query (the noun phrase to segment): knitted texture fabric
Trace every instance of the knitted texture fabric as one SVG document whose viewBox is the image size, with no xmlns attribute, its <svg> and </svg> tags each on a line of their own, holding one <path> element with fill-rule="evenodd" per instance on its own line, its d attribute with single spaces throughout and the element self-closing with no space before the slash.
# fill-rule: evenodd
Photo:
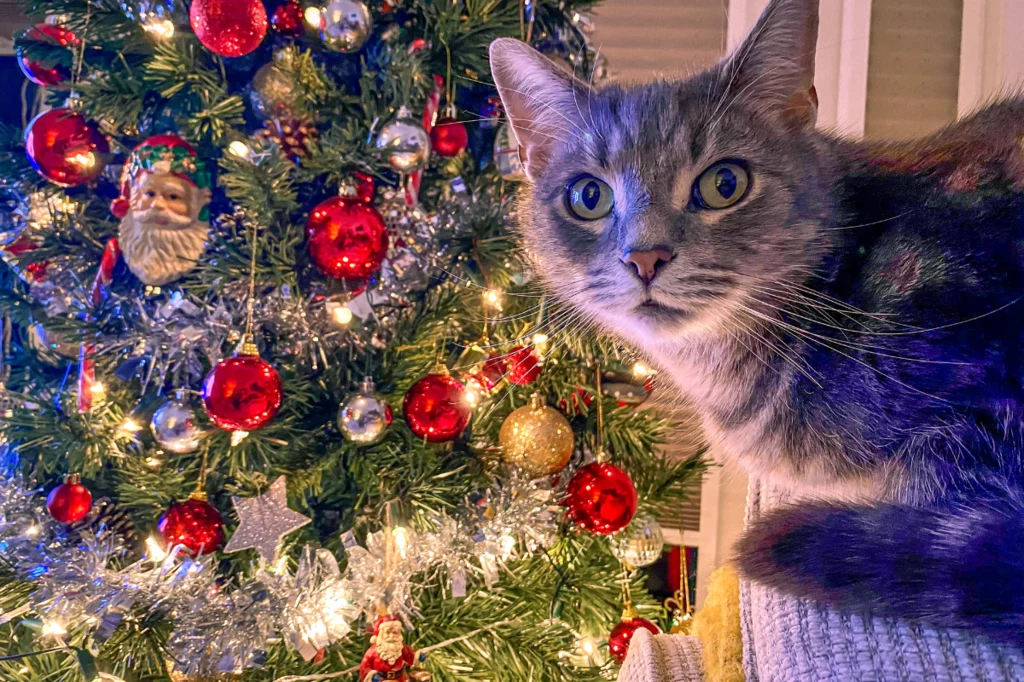
<svg viewBox="0 0 1024 682">
<path fill-rule="evenodd" d="M 892 619 L 836 612 L 816 603 L 786 596 L 747 581 L 740 581 L 740 598 L 746 682 L 1024 682 L 1024 652 L 1011 647 L 997 645 L 965 632 L 936 629 Z M 654 636 L 637 631 L 619 677 L 619 682 L 674 682 L 696 680 L 695 672 L 702 669 L 702 652 L 698 638 L 668 635 Z M 792 497 L 786 491 L 752 482 L 748 498 L 748 520 L 773 507 L 788 502 Z"/>
<path fill-rule="evenodd" d="M 939 630 L 894 619 L 840 613 L 813 602 L 785 596 L 761 586 L 743 581 L 741 585 L 741 609 L 744 638 L 744 658 L 748 682 L 789 682 L 806 680 L 820 682 L 929 682 L 933 681 L 970 682 L 1006 682 L 1024 680 L 1024 653 L 1017 649 L 996 645 L 962 631 Z M 793 498 L 787 491 L 752 482 L 748 497 L 747 522 L 771 508 L 788 502 Z"/>
<path fill-rule="evenodd" d="M 630 643 L 628 654 L 619 672 L 618 682 L 700 682 L 704 681 L 701 646 L 697 637 L 691 636 L 661 634 L 655 635 L 640 627 L 635 633 Z"/>
</svg>

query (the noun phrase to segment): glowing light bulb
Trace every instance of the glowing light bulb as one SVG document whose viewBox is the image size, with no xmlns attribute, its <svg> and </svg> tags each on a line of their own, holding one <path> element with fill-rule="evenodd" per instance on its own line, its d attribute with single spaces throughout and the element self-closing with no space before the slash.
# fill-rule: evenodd
<svg viewBox="0 0 1024 682">
<path fill-rule="evenodd" d="M 42 636 L 50 636 L 59 637 L 67 634 L 66 626 L 58 620 L 54 619 L 44 621 L 41 632 Z"/>
<path fill-rule="evenodd" d="M 401 526 L 397 526 L 392 531 L 395 547 L 401 557 L 404 559 L 406 556 L 410 540 L 408 530 Z"/>
<path fill-rule="evenodd" d="M 240 431 L 233 431 L 231 435 L 230 442 L 233 447 L 237 446 L 248 437 L 249 433 L 250 432 L 238 430 Z"/>
<path fill-rule="evenodd" d="M 142 24 L 143 29 L 159 39 L 164 40 L 171 38 L 175 32 L 174 24 L 170 20 L 164 19 L 153 19 Z"/>
<path fill-rule="evenodd" d="M 475 407 L 479 404 L 481 397 L 479 389 L 475 384 L 475 382 L 468 382 L 465 387 L 464 400 L 470 407 Z"/>
<path fill-rule="evenodd" d="M 131 417 L 127 417 L 123 423 L 120 428 L 124 431 L 130 433 L 136 433 L 142 430 L 143 427 L 136 421 Z"/>
<path fill-rule="evenodd" d="M 500 308 L 502 300 L 502 293 L 500 290 L 492 289 L 488 289 L 484 294 L 484 301 L 489 305 L 496 308 Z"/>
<path fill-rule="evenodd" d="M 636 362 L 634 366 L 632 371 L 634 376 L 641 377 L 647 376 L 651 373 L 651 369 L 639 362 Z"/>
<path fill-rule="evenodd" d="M 36 523 L 27 528 L 24 534 L 28 537 L 35 537 L 39 535 L 41 531 L 40 527 Z"/>
<path fill-rule="evenodd" d="M 545 352 L 549 339 L 548 335 L 542 332 L 536 332 L 532 338 L 532 345 L 541 353 Z"/>
<path fill-rule="evenodd" d="M 333 309 L 333 317 L 336 323 L 340 325 L 345 326 L 351 323 L 353 318 L 353 313 L 347 306 L 342 305 Z"/>
<path fill-rule="evenodd" d="M 152 562 L 161 562 L 167 557 L 168 553 L 157 539 L 153 536 L 149 536 L 145 542 L 147 549 L 147 555 Z"/>
<path fill-rule="evenodd" d="M 104 385 L 100 382 L 94 382 L 91 387 L 90 390 L 93 396 L 101 396 L 105 393 L 105 389 Z"/>
<path fill-rule="evenodd" d="M 306 22 L 311 26 L 315 28 L 319 28 L 321 19 L 321 8 L 314 6 L 309 6 L 304 11 L 304 17 Z"/>
<path fill-rule="evenodd" d="M 149 456 L 145 461 L 146 465 L 152 469 L 157 469 L 162 465 L 162 461 L 160 458 Z"/>
<path fill-rule="evenodd" d="M 251 159 L 252 151 L 245 143 L 239 140 L 234 140 L 228 146 L 227 151 L 236 157 L 247 160 Z"/>
</svg>

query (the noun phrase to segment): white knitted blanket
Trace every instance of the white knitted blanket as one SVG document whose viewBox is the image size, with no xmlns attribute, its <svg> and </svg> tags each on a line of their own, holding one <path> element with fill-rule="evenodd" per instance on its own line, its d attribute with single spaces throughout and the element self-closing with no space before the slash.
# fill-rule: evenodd
<svg viewBox="0 0 1024 682">
<path fill-rule="evenodd" d="M 785 596 L 747 581 L 741 582 L 741 612 L 747 682 L 1024 682 L 1024 651 L 998 646 L 958 631 L 938 630 L 893 619 L 838 613 L 813 602 Z M 695 638 L 669 635 L 642 636 L 637 632 L 619 676 L 619 682 L 688 682 L 701 679 L 695 671 L 701 670 L 699 642 Z M 748 520 L 790 498 L 786 492 L 752 483 L 748 498 Z"/>
</svg>

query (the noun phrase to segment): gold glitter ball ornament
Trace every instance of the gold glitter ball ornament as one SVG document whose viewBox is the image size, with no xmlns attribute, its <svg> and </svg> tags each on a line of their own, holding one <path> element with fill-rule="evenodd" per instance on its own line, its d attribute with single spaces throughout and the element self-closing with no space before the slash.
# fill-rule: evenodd
<svg viewBox="0 0 1024 682">
<path fill-rule="evenodd" d="M 533 394 L 529 404 L 514 411 L 507 417 L 500 428 L 499 439 L 505 461 L 519 466 L 531 477 L 538 478 L 558 473 L 567 465 L 573 452 L 574 440 L 572 429 L 568 421 L 562 413 L 546 404 L 538 394 Z"/>
</svg>

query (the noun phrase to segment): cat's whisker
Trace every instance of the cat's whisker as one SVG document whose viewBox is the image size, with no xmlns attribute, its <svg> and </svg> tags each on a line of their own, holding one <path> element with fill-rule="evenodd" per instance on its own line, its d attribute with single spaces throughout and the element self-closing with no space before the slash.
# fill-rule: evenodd
<svg viewBox="0 0 1024 682">
<path fill-rule="evenodd" d="M 850 355 L 831 345 L 835 341 L 830 339 L 812 338 L 813 335 L 807 335 L 805 331 L 799 328 L 783 324 L 788 330 L 798 335 L 804 336 L 809 343 L 819 345 L 860 365 L 901 386 L 931 399 L 947 404 L 952 404 L 949 400 L 936 396 L 910 385 L 855 357 Z M 747 307 L 746 312 L 770 323 L 774 319 Z"/>
<path fill-rule="evenodd" d="M 858 351 L 868 354 L 908 362 L 924 364 L 955 365 L 968 365 L 972 363 L 908 357 L 894 354 L 888 348 L 842 340 L 815 333 L 771 316 L 764 316 L 769 319 L 777 319 L 777 324 L 791 332 L 801 334 L 808 338 L 813 338 L 842 346 L 854 351 Z M 783 310 L 755 298 L 751 299 L 780 311 Z M 792 311 L 782 311 L 792 315 Z"/>
</svg>

